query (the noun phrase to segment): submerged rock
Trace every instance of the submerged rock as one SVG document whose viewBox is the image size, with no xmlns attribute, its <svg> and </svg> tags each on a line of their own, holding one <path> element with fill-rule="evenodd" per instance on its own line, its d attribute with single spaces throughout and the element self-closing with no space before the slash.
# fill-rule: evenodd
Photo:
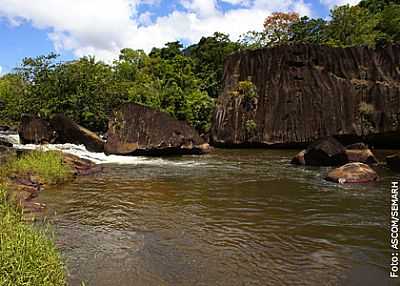
<svg viewBox="0 0 400 286">
<path fill-rule="evenodd" d="M 349 183 L 366 183 L 376 181 L 378 180 L 378 176 L 376 172 L 369 166 L 365 164 L 361 163 L 349 163 L 339 168 L 335 169 L 328 173 L 326 180 L 342 184 Z"/>
<path fill-rule="evenodd" d="M 394 171 L 399 172 L 400 172 L 400 154 L 396 154 L 386 157 L 386 161 L 389 168 Z"/>
<path fill-rule="evenodd" d="M 335 166 L 342 165 L 348 163 L 348 161 L 344 146 L 342 144 L 332 137 L 328 137 L 319 140 L 311 144 L 306 150 L 304 154 L 304 160 L 306 165 L 315 166 Z"/>
<path fill-rule="evenodd" d="M 74 155 L 64 153 L 63 156 L 64 163 L 70 166 L 74 170 L 74 174 L 78 176 L 86 176 L 94 174 L 102 171 L 103 169 L 102 167 L 97 165 L 91 161 L 86 159 L 84 159 Z"/>
<path fill-rule="evenodd" d="M 304 157 L 306 150 L 303 150 L 300 152 L 292 159 L 291 164 L 296 165 L 304 165 L 302 166 L 306 165 L 306 163 Z"/>
<path fill-rule="evenodd" d="M 58 114 L 52 117 L 50 122 L 52 127 L 56 130 L 57 136 L 56 143 L 62 144 L 69 143 L 76 144 L 78 145 L 83 144 L 89 151 L 94 152 L 104 152 L 104 142 L 98 135 L 91 131 L 79 125 L 69 118 L 62 114 Z"/>
<path fill-rule="evenodd" d="M 209 150 L 209 146 L 200 136 L 195 129 L 190 126 L 185 122 L 176 120 L 166 113 L 155 110 L 138 104 L 131 103 L 123 105 L 120 109 L 114 111 L 109 123 L 109 127 L 107 135 L 107 142 L 105 146 L 105 150 L 108 154 L 131 155 L 149 155 L 153 156 L 177 154 L 203 154 Z"/>
<path fill-rule="evenodd" d="M 400 74 L 397 69 L 400 64 L 400 45 L 389 45 L 385 47 L 373 49 L 365 46 L 346 48 L 337 48 L 325 46 L 299 44 L 239 52 L 228 57 L 225 62 L 222 94 L 218 98 L 216 110 L 213 117 L 212 132 L 212 141 L 218 145 L 243 145 L 300 147 L 316 138 L 334 136 L 348 142 L 357 142 L 364 138 L 366 142 L 378 148 L 397 148 L 400 144 L 400 123 L 398 116 L 400 109 Z M 247 94 L 240 93 L 240 84 L 246 81 L 254 85 Z"/>
<path fill-rule="evenodd" d="M 22 144 L 40 144 L 53 143 L 55 139 L 55 131 L 52 127 L 49 122 L 38 117 L 33 115 L 26 114 L 22 116 L 22 117 L 18 132 Z"/>
</svg>

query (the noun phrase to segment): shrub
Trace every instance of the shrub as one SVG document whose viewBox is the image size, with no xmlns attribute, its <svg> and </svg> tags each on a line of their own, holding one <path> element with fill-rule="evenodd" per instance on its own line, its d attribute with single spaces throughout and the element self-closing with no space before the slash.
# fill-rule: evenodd
<svg viewBox="0 0 400 286">
<path fill-rule="evenodd" d="M 255 121 L 253 120 L 247 120 L 245 124 L 245 129 L 248 136 L 250 136 L 254 135 L 255 132 L 257 128 L 257 125 Z"/>
</svg>

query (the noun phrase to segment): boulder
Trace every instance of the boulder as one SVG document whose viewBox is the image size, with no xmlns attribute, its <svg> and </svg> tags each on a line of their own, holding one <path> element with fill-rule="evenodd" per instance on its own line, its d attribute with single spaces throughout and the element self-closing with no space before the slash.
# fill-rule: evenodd
<svg viewBox="0 0 400 286">
<path fill-rule="evenodd" d="M 18 132 L 22 144 L 42 144 L 53 143 L 55 138 L 55 132 L 50 123 L 34 115 L 24 114 L 22 117 Z"/>
<path fill-rule="evenodd" d="M 0 125 L 0 132 L 3 132 L 11 130 L 10 129 L 10 127 L 5 125 Z"/>
<path fill-rule="evenodd" d="M 379 163 L 378 162 L 375 156 L 370 149 L 366 148 L 368 149 L 346 149 L 346 154 L 349 162 L 359 162 L 364 163 L 370 165 L 375 164 Z"/>
<path fill-rule="evenodd" d="M 306 165 L 306 163 L 304 157 L 306 150 L 303 150 L 299 153 L 292 159 L 291 164 L 296 165 L 304 165 L 302 166 Z"/>
<path fill-rule="evenodd" d="M 366 183 L 376 181 L 378 180 L 378 176 L 376 172 L 369 166 L 365 164 L 361 163 L 349 163 L 339 168 L 335 169 L 328 173 L 326 180 L 341 184 L 350 183 Z"/>
<path fill-rule="evenodd" d="M 332 137 L 328 137 L 319 140 L 311 144 L 306 150 L 304 154 L 304 160 L 306 165 L 315 166 L 335 166 L 342 165 L 348 163 L 348 161 L 344 146 L 342 144 Z"/>
<path fill-rule="evenodd" d="M 138 104 L 130 103 L 124 105 L 119 109 L 114 111 L 110 119 L 105 148 L 106 153 L 110 154 L 129 155 L 149 155 L 154 156 L 178 154 L 203 154 L 209 150 L 209 146 L 199 135 L 196 130 L 183 121 L 178 121 L 166 113 L 162 112 Z"/>
<path fill-rule="evenodd" d="M 69 143 L 76 144 L 78 145 L 83 144 L 89 151 L 94 152 L 104 152 L 104 142 L 98 135 L 91 131 L 77 124 L 72 120 L 62 114 L 58 114 L 52 117 L 50 122 L 52 127 L 56 130 L 57 136 L 56 143 L 62 144 Z"/>
<path fill-rule="evenodd" d="M 8 141 L 3 139 L 4 138 L 0 138 L 0 146 L 2 146 L 9 147 L 9 148 L 13 147 L 13 144 L 12 143 Z"/>
<path fill-rule="evenodd" d="M 399 153 L 397 154 L 391 155 L 387 157 L 386 156 L 386 161 L 389 168 L 394 171 L 399 172 L 400 172 L 400 155 Z"/>
</svg>

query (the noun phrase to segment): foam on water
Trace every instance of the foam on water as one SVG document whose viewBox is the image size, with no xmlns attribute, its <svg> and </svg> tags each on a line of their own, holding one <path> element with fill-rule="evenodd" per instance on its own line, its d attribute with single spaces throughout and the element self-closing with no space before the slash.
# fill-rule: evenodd
<svg viewBox="0 0 400 286">
<path fill-rule="evenodd" d="M 119 164 L 142 165 L 167 165 L 188 166 L 192 166 L 199 165 L 202 164 L 193 160 L 185 160 L 185 162 L 177 162 L 160 158 L 154 158 L 134 156 L 107 155 L 104 153 L 96 153 L 88 151 L 84 145 L 66 144 L 52 144 L 40 145 L 28 144 L 26 145 L 20 144 L 20 140 L 18 134 L 6 134 L 2 133 L 4 134 L 0 134 L 0 138 L 14 144 L 14 148 L 22 150 L 32 150 L 55 151 L 59 151 L 77 156 L 81 158 L 89 160 L 97 164 Z"/>
</svg>

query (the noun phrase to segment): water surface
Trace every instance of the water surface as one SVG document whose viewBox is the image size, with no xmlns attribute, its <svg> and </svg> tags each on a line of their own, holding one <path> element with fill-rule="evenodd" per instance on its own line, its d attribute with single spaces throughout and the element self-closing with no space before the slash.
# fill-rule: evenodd
<svg viewBox="0 0 400 286">
<path fill-rule="evenodd" d="M 83 281 L 88 285 L 102 286 L 159 285 L 219 285 L 223 286 L 252 285 L 392 285 L 388 279 L 390 253 L 388 227 L 390 181 L 396 178 L 394 174 L 382 168 L 377 168 L 382 178 L 381 182 L 364 185 L 340 186 L 323 181 L 323 177 L 330 168 L 310 168 L 289 166 L 289 161 L 296 151 L 261 150 L 218 150 L 212 154 L 200 157 L 192 156 L 164 158 L 139 158 L 128 165 L 104 164 L 104 172 L 93 177 L 83 177 L 63 186 L 47 190 L 41 194 L 41 200 L 48 205 L 47 215 L 57 234 L 57 242 L 67 262 L 70 284 L 74 286 Z"/>
</svg>

